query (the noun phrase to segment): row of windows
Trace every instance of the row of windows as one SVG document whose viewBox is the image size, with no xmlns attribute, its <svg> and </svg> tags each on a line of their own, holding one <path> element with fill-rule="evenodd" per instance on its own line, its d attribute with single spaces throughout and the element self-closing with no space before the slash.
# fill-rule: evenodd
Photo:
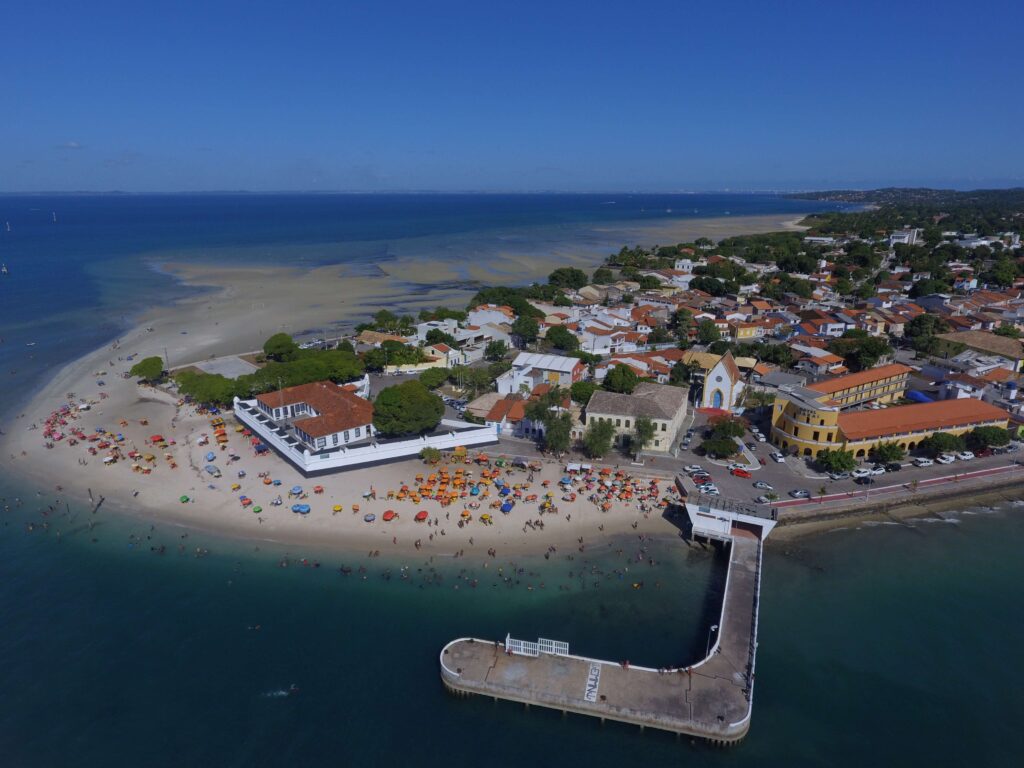
<svg viewBox="0 0 1024 768">
<path fill-rule="evenodd" d="M 631 424 L 629 419 L 614 418 L 594 417 L 592 419 L 601 422 L 609 421 L 608 422 L 614 421 L 614 425 L 617 427 L 621 427 L 630 428 Z M 667 423 L 662 422 L 659 429 L 663 432 L 667 431 Z M 657 428 L 658 422 L 654 422 Z"/>
<path fill-rule="evenodd" d="M 356 427 L 353 431 L 345 430 L 340 439 L 338 433 L 331 434 L 331 438 L 332 446 L 337 446 L 341 442 L 347 443 L 352 439 L 359 439 L 362 435 L 362 427 Z M 315 445 L 317 449 L 324 449 L 327 445 L 327 437 L 321 437 L 316 439 Z M 367 427 L 367 435 L 371 434 L 370 427 Z M 354 438 L 352 434 L 354 431 Z M 306 437 L 308 442 L 308 435 Z"/>
</svg>

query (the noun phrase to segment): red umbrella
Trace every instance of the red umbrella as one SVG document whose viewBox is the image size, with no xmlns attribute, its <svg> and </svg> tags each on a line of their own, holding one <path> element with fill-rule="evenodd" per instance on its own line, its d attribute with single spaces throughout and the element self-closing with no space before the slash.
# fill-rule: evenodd
<svg viewBox="0 0 1024 768">
<path fill-rule="evenodd" d="M 397 517 L 397 514 L 392 510 L 387 510 L 383 515 L 383 519 L 385 522 L 389 522 Z"/>
<path fill-rule="evenodd" d="M 426 520 L 429 516 L 427 510 L 420 510 L 415 516 L 414 520 L 418 522 L 422 522 Z"/>
<path fill-rule="evenodd" d="M 161 435 L 157 434 L 150 436 L 150 440 L 155 443 L 163 442 L 165 438 Z"/>
</svg>

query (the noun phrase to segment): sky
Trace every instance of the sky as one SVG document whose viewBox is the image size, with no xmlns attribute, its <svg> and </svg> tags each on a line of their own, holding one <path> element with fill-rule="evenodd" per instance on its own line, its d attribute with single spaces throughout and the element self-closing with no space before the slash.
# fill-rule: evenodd
<svg viewBox="0 0 1024 768">
<path fill-rule="evenodd" d="M 681 191 L 852 188 L 911 185 L 967 188 L 1024 185 L 1024 61 L 1019 42 L 1024 2 L 868 0 L 665 2 L 534 2 L 530 0 L 314 2 L 137 2 L 36 2 L 6 3 L 0 52 L 0 192 L 107 190 L 138 192 L 237 190 L 260 191 Z"/>
</svg>

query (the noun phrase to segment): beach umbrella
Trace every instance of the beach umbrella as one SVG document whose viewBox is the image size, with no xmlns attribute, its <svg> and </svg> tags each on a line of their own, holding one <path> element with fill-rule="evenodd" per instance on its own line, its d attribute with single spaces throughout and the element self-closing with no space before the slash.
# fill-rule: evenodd
<svg viewBox="0 0 1024 768">
<path fill-rule="evenodd" d="M 480 489 L 476 486 L 475 486 L 470 489 L 470 493 L 472 496 L 476 496 L 480 493 Z"/>
<path fill-rule="evenodd" d="M 471 514 L 468 509 L 464 509 L 461 513 L 461 517 L 466 518 L 470 518 Z"/>
<path fill-rule="evenodd" d="M 501 512 L 507 514 L 512 511 L 514 505 L 510 502 L 506 502 L 500 506 Z"/>
<path fill-rule="evenodd" d="M 392 510 L 387 510 L 383 515 L 383 519 L 385 522 L 389 522 L 397 517 L 397 514 Z"/>
<path fill-rule="evenodd" d="M 501 496 L 507 496 L 511 491 L 511 489 L 507 486 L 503 486 L 499 492 Z"/>
<path fill-rule="evenodd" d="M 426 510 L 420 510 L 415 516 L 414 520 L 417 522 L 421 522 L 426 521 L 429 515 Z"/>
<path fill-rule="evenodd" d="M 211 451 L 206 453 L 205 458 L 206 461 L 211 462 L 215 461 L 216 457 L 215 453 Z"/>
<path fill-rule="evenodd" d="M 343 509 L 342 505 L 334 505 L 332 509 L 333 512 L 339 512 L 343 511 Z"/>
<path fill-rule="evenodd" d="M 293 486 L 291 489 L 290 493 L 294 494 L 295 495 L 301 495 L 303 490 L 301 486 Z"/>
<path fill-rule="evenodd" d="M 162 435 L 156 434 L 155 435 L 151 435 L 150 440 L 155 443 L 162 442 L 164 441 L 164 437 Z"/>
<path fill-rule="evenodd" d="M 179 497 L 179 501 L 182 503 L 188 503 L 190 500 L 189 496 L 185 495 L 183 495 Z"/>
<path fill-rule="evenodd" d="M 372 513 L 367 513 L 363 518 L 365 522 L 371 523 L 375 521 L 376 517 L 376 515 Z"/>
<path fill-rule="evenodd" d="M 253 508 L 253 512 L 257 514 L 262 513 L 262 511 L 263 511 L 261 506 L 256 506 Z"/>
</svg>

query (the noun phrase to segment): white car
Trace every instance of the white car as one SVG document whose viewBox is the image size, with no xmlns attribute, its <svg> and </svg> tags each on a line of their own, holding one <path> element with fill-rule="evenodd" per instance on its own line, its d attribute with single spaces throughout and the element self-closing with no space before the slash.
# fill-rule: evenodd
<svg viewBox="0 0 1024 768">
<path fill-rule="evenodd" d="M 782 463 L 786 460 L 783 454 L 777 452 L 773 452 L 770 456 L 776 463 Z"/>
<path fill-rule="evenodd" d="M 975 458 L 975 454 L 970 451 L 963 451 L 956 455 L 959 460 L 967 461 Z"/>
<path fill-rule="evenodd" d="M 913 461 L 914 465 L 921 468 L 933 466 L 934 462 L 930 459 L 924 458 L 918 458 Z"/>
<path fill-rule="evenodd" d="M 758 480 L 753 483 L 753 487 L 754 487 L 760 490 L 771 491 L 774 489 L 768 482 Z"/>
<path fill-rule="evenodd" d="M 872 476 L 872 471 L 867 468 L 860 468 L 853 471 L 850 475 L 855 479 L 860 479 Z"/>
<path fill-rule="evenodd" d="M 943 465 L 948 465 L 954 463 L 956 459 L 953 455 L 945 454 L 936 458 L 936 462 Z"/>
<path fill-rule="evenodd" d="M 728 465 L 728 470 L 731 471 L 737 469 L 742 469 L 746 470 L 748 468 L 747 464 L 734 462 Z"/>
<path fill-rule="evenodd" d="M 755 502 L 759 504 L 770 504 L 772 500 L 767 495 L 762 495 L 755 498 Z"/>
<path fill-rule="evenodd" d="M 702 492 L 706 495 L 717 496 L 721 496 L 720 491 L 716 488 L 712 488 Z"/>
<path fill-rule="evenodd" d="M 684 466 L 683 471 L 687 474 L 692 474 L 702 472 L 703 468 L 699 465 L 689 465 L 685 467 Z"/>
<path fill-rule="evenodd" d="M 871 474 L 876 476 L 881 475 L 885 475 L 886 471 L 885 467 L 881 465 L 876 465 L 870 468 Z"/>
<path fill-rule="evenodd" d="M 767 439 L 763 434 L 759 433 L 758 432 L 755 436 L 758 442 L 763 443 L 767 443 Z"/>
</svg>

